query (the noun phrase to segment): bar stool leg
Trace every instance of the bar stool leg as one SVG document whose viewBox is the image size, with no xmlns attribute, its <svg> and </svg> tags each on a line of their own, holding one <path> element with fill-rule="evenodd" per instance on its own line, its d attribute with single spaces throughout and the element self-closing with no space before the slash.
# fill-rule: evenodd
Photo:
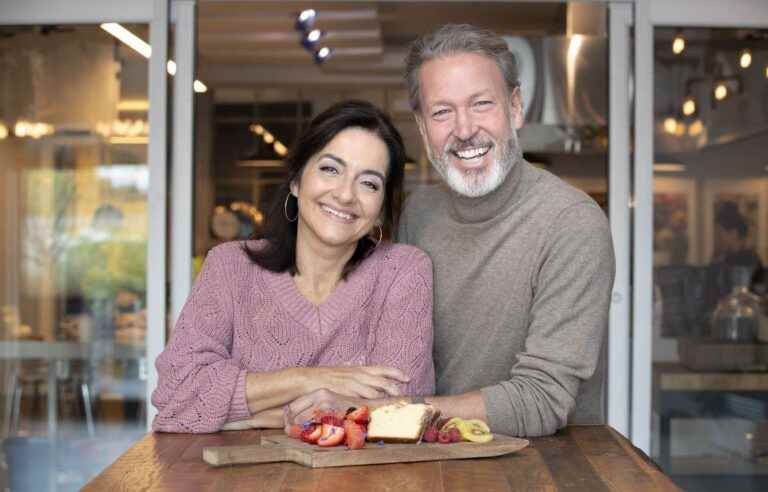
<svg viewBox="0 0 768 492">
<path fill-rule="evenodd" d="M 10 432 L 17 435 L 20 420 L 21 412 L 21 408 L 22 386 L 17 378 L 14 386 L 14 390 L 12 395 L 13 403 L 12 421 L 11 424 Z"/>
<path fill-rule="evenodd" d="M 7 393 L 5 398 L 4 421 L 4 435 L 9 437 L 12 429 L 11 423 L 13 418 L 14 407 L 15 389 L 18 382 L 18 369 L 16 364 L 12 363 L 7 365 L 6 382 Z"/>
<path fill-rule="evenodd" d="M 81 382 L 81 389 L 86 417 L 86 421 L 88 433 L 90 437 L 94 437 L 95 433 L 95 429 L 92 410 L 92 403 L 90 393 L 90 388 L 88 382 Z"/>
</svg>

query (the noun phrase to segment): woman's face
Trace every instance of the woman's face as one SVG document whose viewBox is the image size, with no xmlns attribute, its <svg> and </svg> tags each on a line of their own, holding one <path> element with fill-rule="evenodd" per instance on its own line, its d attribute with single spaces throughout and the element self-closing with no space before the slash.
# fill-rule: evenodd
<svg viewBox="0 0 768 492">
<path fill-rule="evenodd" d="M 369 233 L 379 219 L 384 200 L 389 156 L 387 147 L 380 137 L 362 128 L 352 127 L 339 132 L 320 152 L 310 158 L 301 175 L 300 182 L 291 183 L 291 191 L 298 199 L 298 236 L 301 241 L 317 241 L 323 245 L 334 247 L 354 247 L 357 241 Z"/>
</svg>

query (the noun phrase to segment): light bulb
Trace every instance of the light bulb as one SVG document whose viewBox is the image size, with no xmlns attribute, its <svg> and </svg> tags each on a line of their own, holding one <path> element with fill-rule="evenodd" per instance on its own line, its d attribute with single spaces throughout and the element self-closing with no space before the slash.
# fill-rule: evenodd
<svg viewBox="0 0 768 492">
<path fill-rule="evenodd" d="M 703 129 L 703 125 L 701 121 L 702 120 L 696 120 L 689 126 L 688 131 L 689 136 L 695 137 L 701 134 Z"/>
<path fill-rule="evenodd" d="M 741 52 L 739 60 L 741 68 L 747 69 L 751 64 L 752 60 L 752 58 L 750 50 L 746 49 Z"/>
<path fill-rule="evenodd" d="M 728 95 L 728 91 L 727 87 L 724 83 L 720 83 L 715 87 L 714 91 L 714 95 L 717 100 L 721 100 L 725 99 Z"/>
<path fill-rule="evenodd" d="M 672 45 L 672 49 L 674 54 L 679 54 L 683 52 L 685 48 L 685 40 L 681 34 L 678 34 L 674 39 Z"/>
<path fill-rule="evenodd" d="M 664 126 L 665 131 L 670 134 L 675 134 L 675 133 L 677 129 L 677 120 L 674 118 L 670 116 L 665 119 L 663 124 Z"/>
<path fill-rule="evenodd" d="M 689 116 L 693 115 L 696 111 L 696 104 L 694 98 L 689 96 L 683 101 L 682 111 L 685 116 Z"/>
</svg>

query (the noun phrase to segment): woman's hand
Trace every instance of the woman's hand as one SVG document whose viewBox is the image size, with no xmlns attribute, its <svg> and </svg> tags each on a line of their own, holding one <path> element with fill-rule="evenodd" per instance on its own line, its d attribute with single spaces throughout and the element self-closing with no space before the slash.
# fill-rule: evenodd
<svg viewBox="0 0 768 492">
<path fill-rule="evenodd" d="M 410 379 L 399 369 L 381 366 L 362 366 L 360 367 L 323 367 L 305 368 L 305 376 L 308 381 L 307 390 L 312 391 L 324 389 L 345 397 L 370 399 L 379 398 L 386 395 L 393 396 L 401 396 L 400 383 L 407 383 Z"/>
</svg>

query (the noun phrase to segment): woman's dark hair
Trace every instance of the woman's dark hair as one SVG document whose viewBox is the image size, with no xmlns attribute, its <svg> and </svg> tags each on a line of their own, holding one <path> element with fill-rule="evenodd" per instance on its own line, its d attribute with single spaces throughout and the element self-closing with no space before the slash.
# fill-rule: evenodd
<svg viewBox="0 0 768 492">
<path fill-rule="evenodd" d="M 384 192 L 382 228 L 390 231 L 394 229 L 401 200 L 405 158 L 405 150 L 401 136 L 386 114 L 369 102 L 357 100 L 338 102 L 316 116 L 298 139 L 285 159 L 284 164 L 288 171 L 287 178 L 277 192 L 261 229 L 254 235 L 254 239 L 266 239 L 266 247 L 254 249 L 243 243 L 243 248 L 253 262 L 266 269 L 275 272 L 289 271 L 293 275 L 297 274 L 296 253 L 297 220 L 289 221 L 286 212 L 291 217 L 298 216 L 298 201 L 290 192 L 290 183 L 295 182 L 300 183 L 302 173 L 310 159 L 318 153 L 344 130 L 353 127 L 367 130 L 381 138 L 388 149 L 389 163 Z M 355 251 L 341 273 L 344 279 L 375 248 L 376 243 L 366 236 L 359 240 Z"/>
</svg>

